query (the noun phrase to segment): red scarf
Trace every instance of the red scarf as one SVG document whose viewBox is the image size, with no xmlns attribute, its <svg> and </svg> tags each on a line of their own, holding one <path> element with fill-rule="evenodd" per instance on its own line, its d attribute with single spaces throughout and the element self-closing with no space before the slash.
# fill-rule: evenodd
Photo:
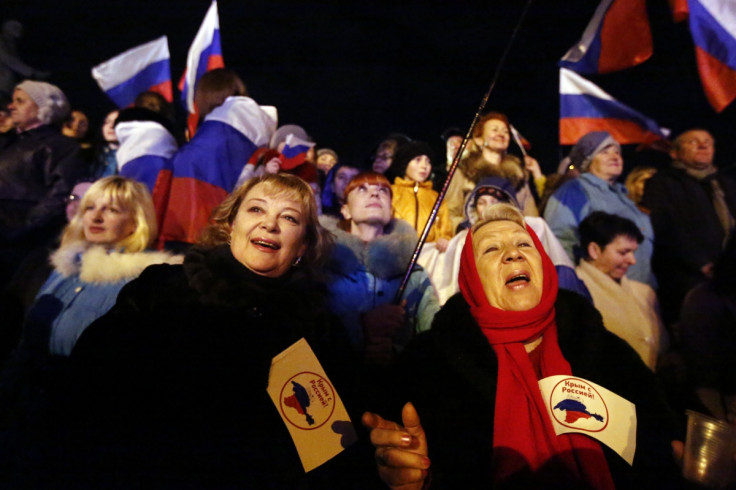
<svg viewBox="0 0 736 490">
<path fill-rule="evenodd" d="M 498 358 L 498 374 L 495 400 L 493 454 L 494 478 L 498 483 L 520 471 L 536 472 L 553 458 L 558 466 L 562 465 L 569 478 L 585 482 L 595 489 L 613 489 L 614 485 L 603 453 L 597 441 L 580 434 L 556 435 L 540 392 L 535 371 L 523 344 L 543 336 L 543 340 L 539 346 L 542 377 L 561 374 L 572 374 L 570 366 L 562 354 L 558 345 L 554 306 L 558 290 L 558 280 L 555 268 L 532 229 L 526 226 L 535 246 L 542 256 L 543 272 L 542 298 L 537 306 L 527 311 L 506 311 L 490 306 L 476 268 L 472 245 L 472 233 L 468 234 L 462 253 L 459 280 L 460 290 L 470 306 L 471 313 L 490 343 Z"/>
</svg>

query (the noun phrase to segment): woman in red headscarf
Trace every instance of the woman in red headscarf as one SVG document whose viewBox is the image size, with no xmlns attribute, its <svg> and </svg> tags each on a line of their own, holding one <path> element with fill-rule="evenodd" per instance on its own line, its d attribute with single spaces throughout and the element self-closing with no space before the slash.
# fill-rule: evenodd
<svg viewBox="0 0 736 490">
<path fill-rule="evenodd" d="M 526 226 L 518 209 L 501 203 L 487 209 L 483 220 L 473 227 L 462 253 L 459 282 L 461 293 L 450 299 L 436 317 L 431 330 L 413 340 L 397 363 L 393 399 L 396 407 L 405 404 L 401 414 L 402 426 L 370 412 L 364 415 L 363 422 L 370 430 L 380 477 L 393 488 L 471 488 L 673 488 L 680 477 L 669 444 L 678 434 L 672 416 L 659 393 L 654 376 L 625 342 L 605 330 L 598 312 L 581 296 L 558 289 L 555 269 L 533 231 Z M 601 385 L 636 405 L 636 451 L 632 466 L 602 443 L 580 433 L 556 435 L 537 381 L 553 375 L 571 375 Z"/>
</svg>

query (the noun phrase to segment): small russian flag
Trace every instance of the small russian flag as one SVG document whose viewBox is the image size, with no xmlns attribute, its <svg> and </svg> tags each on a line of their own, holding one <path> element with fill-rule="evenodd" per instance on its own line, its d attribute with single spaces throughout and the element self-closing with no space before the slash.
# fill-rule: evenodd
<svg viewBox="0 0 736 490">
<path fill-rule="evenodd" d="M 101 88 L 120 109 L 131 105 L 139 93 L 146 91 L 151 91 L 159 93 L 170 102 L 173 100 L 170 70 L 170 58 L 167 37 L 163 36 L 155 40 L 131 49 L 92 68 L 91 72 L 93 77 Z"/>
<path fill-rule="evenodd" d="M 284 147 L 281 151 L 282 157 L 282 164 L 281 169 L 286 171 L 294 168 L 304 163 L 308 152 L 311 148 L 315 146 L 315 143 L 303 140 L 292 134 L 288 134 L 286 138 Z"/>
</svg>

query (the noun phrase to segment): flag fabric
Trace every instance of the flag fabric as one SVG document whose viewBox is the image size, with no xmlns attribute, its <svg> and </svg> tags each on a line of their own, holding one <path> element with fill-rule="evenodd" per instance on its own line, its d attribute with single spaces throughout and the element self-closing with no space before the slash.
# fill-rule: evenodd
<svg viewBox="0 0 736 490">
<path fill-rule="evenodd" d="M 560 66 L 582 73 L 606 73 L 625 69 L 644 62 L 652 55 L 653 47 L 645 0 L 602 0 L 585 30 L 580 41 L 565 54 L 560 62 Z"/>
<path fill-rule="evenodd" d="M 526 156 L 527 152 L 531 149 L 531 144 L 528 139 L 525 138 L 513 125 L 509 125 L 511 132 L 512 137 L 522 153 Z"/>
<path fill-rule="evenodd" d="M 285 141 L 285 145 L 281 152 L 282 158 L 281 157 L 282 162 L 281 169 L 285 171 L 291 170 L 305 162 L 308 151 L 315 146 L 315 143 L 304 140 L 293 134 L 288 134 Z"/>
<path fill-rule="evenodd" d="M 234 188 L 238 178 L 253 152 L 259 147 L 267 145 L 277 126 L 272 114 L 262 108 L 252 98 L 241 96 L 232 96 L 206 116 L 196 135 L 172 157 L 172 176 L 167 205 L 161 226 L 160 243 L 168 241 L 194 243 L 208 221 L 211 212 Z"/>
<path fill-rule="evenodd" d="M 131 105 L 139 93 L 146 91 L 157 92 L 170 102 L 173 100 L 170 67 L 170 58 L 167 37 L 163 36 L 155 40 L 131 49 L 92 68 L 92 76 L 97 82 L 100 87 L 120 109 Z"/>
<path fill-rule="evenodd" d="M 672 14 L 674 22 L 680 22 L 688 18 L 689 12 L 687 0 L 668 0 Z"/>
<path fill-rule="evenodd" d="M 186 68 L 182 76 L 178 87 L 181 93 L 181 99 L 190 116 L 189 120 L 190 132 L 191 136 L 198 120 L 197 110 L 194 102 L 194 93 L 197 82 L 203 74 L 211 70 L 224 67 L 220 38 L 219 19 L 217 2 L 213 0 L 189 50 L 187 58 Z"/>
<path fill-rule="evenodd" d="M 653 120 L 620 102 L 591 82 L 572 71 L 562 68 L 560 72 L 560 144 L 567 145 L 575 144 L 579 138 L 592 131 L 606 130 L 620 143 L 625 144 L 638 143 L 651 144 L 668 136 L 669 130 L 661 127 Z"/>
<path fill-rule="evenodd" d="M 707 98 L 714 109 L 719 112 L 725 109 L 736 97 L 736 3 L 732 0 L 689 0 L 689 23 L 692 36 L 695 44 L 696 58 L 702 84 Z"/>
<path fill-rule="evenodd" d="M 125 121 L 117 124 L 115 130 L 120 146 L 116 155 L 118 163 L 118 174 L 145 184 L 148 188 L 153 198 L 158 224 L 162 221 L 168 197 L 171 179 L 171 158 L 177 150 L 178 145 L 172 134 L 158 122 L 150 121 Z"/>
</svg>

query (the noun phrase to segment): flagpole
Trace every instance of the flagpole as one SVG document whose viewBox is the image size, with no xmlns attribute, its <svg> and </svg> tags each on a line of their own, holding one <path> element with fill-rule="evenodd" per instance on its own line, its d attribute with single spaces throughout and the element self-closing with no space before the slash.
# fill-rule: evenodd
<svg viewBox="0 0 736 490">
<path fill-rule="evenodd" d="M 469 140 L 472 136 L 473 131 L 478 122 L 496 84 L 499 76 L 525 17 L 533 0 L 527 0 L 523 10 L 516 24 L 509 40 L 496 67 L 492 80 L 487 91 L 482 99 L 469 128 L 465 135 L 461 144 L 454 157 L 446 179 L 440 191 L 413 253 L 410 262 L 394 299 L 395 304 L 400 304 L 412 271 L 417 261 L 430 230 L 436 218 L 440 206 L 447 192 L 450 183 Z"/>
</svg>

